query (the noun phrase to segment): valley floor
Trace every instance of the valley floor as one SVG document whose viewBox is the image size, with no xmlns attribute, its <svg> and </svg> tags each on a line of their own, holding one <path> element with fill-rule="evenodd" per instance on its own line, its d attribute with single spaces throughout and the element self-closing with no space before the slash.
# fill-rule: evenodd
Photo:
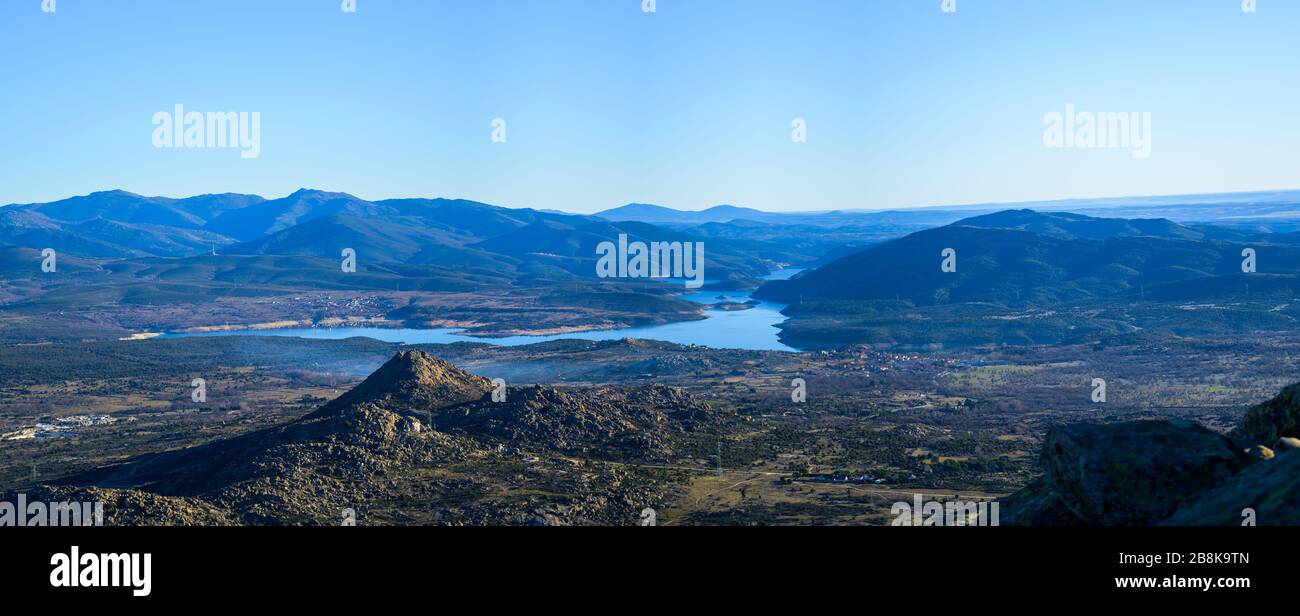
<svg viewBox="0 0 1300 616">
<path fill-rule="evenodd" d="M 988 348 L 926 353 L 893 353 L 862 348 L 807 353 L 719 350 L 646 341 L 560 341 L 512 348 L 477 344 L 431 345 L 422 348 L 478 375 L 503 379 L 511 389 L 537 382 L 580 393 L 604 386 L 666 385 L 682 389 L 709 405 L 709 425 L 672 438 L 671 456 L 661 461 L 628 454 L 558 452 L 544 447 L 505 450 L 479 462 L 427 467 L 367 496 L 371 523 L 521 523 L 538 511 L 551 511 L 545 523 L 635 523 L 643 506 L 657 509 L 660 524 L 884 524 L 891 504 L 919 493 L 981 499 L 1010 494 L 1039 474 L 1037 453 L 1046 428 L 1064 423 L 1179 417 L 1226 431 L 1250 405 L 1265 400 L 1300 376 L 1300 336 L 1278 335 L 1193 340 L 1151 335 L 1073 346 Z M 146 454 L 190 447 L 291 422 L 346 391 L 403 347 L 367 339 L 321 340 L 234 336 L 216 338 L 10 342 L 0 352 L 0 493 L 19 491 Z M 452 504 L 447 491 L 425 491 L 420 476 L 466 479 Z M 610 493 L 634 483 L 645 488 L 612 508 Z M 490 503 L 483 518 L 459 521 L 451 515 Z M 1106 402 L 1094 402 L 1094 378 L 1106 380 Z M 195 402 L 192 382 L 204 378 L 206 399 Z M 805 383 L 806 402 L 792 401 L 798 378 Z M 506 511 L 522 517 L 497 519 Z"/>
</svg>

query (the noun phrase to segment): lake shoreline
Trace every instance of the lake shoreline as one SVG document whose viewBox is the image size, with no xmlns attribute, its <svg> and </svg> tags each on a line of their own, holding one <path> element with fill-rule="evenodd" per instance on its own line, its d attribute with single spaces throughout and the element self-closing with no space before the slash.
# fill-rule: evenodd
<svg viewBox="0 0 1300 616">
<path fill-rule="evenodd" d="M 748 292 L 714 290 L 686 293 L 674 296 L 700 305 L 699 318 L 638 325 L 602 324 L 553 328 L 536 332 L 528 330 L 513 330 L 509 332 L 469 332 L 474 323 L 439 322 L 433 327 L 411 327 L 411 323 L 388 320 L 376 320 L 364 323 L 346 322 L 325 326 L 306 324 L 294 327 L 236 329 L 232 326 L 195 331 L 169 332 L 159 338 L 238 335 L 287 336 L 315 339 L 337 339 L 359 336 L 390 342 L 414 344 L 449 344 L 469 342 L 503 346 L 517 346 L 563 339 L 604 340 L 634 338 L 723 349 L 764 350 L 795 352 L 802 350 L 781 342 L 779 325 L 788 318 L 780 312 L 785 305 L 753 299 Z M 802 270 L 796 268 L 774 271 L 770 276 L 790 277 Z M 744 310 L 729 309 L 728 305 L 747 305 Z"/>
</svg>

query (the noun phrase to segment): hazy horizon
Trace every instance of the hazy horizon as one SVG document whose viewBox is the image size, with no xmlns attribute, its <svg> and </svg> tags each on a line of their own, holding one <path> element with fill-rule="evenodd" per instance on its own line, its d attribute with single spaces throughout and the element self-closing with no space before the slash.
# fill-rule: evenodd
<svg viewBox="0 0 1300 616">
<path fill-rule="evenodd" d="M 1300 192 L 1300 188 L 1234 191 L 1226 192 L 1096 196 L 1092 197 L 1067 197 L 1058 199 L 999 202 L 983 202 L 936 204 L 922 204 L 888 208 L 855 208 L 851 210 L 819 209 L 795 210 L 763 209 L 737 203 L 721 203 L 697 209 L 687 209 L 666 204 L 637 201 L 601 208 L 591 212 L 582 212 L 552 208 L 538 208 L 491 202 L 464 196 L 418 195 L 404 195 L 373 198 L 343 190 L 328 190 L 303 186 L 292 190 L 282 195 L 273 195 L 232 191 L 169 195 L 140 193 L 120 188 L 108 188 L 75 195 L 67 195 L 48 201 L 2 203 L 0 207 L 35 205 L 54 202 L 101 193 L 126 192 L 145 198 L 159 198 L 179 200 L 207 195 L 234 194 L 260 197 L 267 200 L 281 199 L 300 191 L 343 193 L 371 203 L 392 200 L 410 199 L 449 200 L 464 200 L 509 209 L 551 210 L 576 215 L 591 215 L 628 206 L 648 206 L 665 208 L 685 213 L 696 213 L 719 207 L 730 207 L 759 210 L 766 213 L 783 214 L 814 214 L 841 211 L 875 212 L 901 210 L 946 210 L 974 209 L 982 207 L 1014 207 L 1027 205 L 1078 202 L 1092 208 L 1120 207 L 1139 204 L 1107 203 L 1089 203 L 1111 201 L 1169 199 L 1200 197 L 1242 196 L 1256 194 Z"/>
</svg>

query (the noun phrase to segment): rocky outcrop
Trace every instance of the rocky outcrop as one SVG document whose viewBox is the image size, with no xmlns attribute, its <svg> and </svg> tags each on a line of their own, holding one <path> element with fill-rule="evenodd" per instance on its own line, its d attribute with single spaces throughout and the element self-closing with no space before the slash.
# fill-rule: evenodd
<svg viewBox="0 0 1300 616">
<path fill-rule="evenodd" d="M 1255 463 L 1239 474 L 1190 500 L 1164 521 L 1162 525 L 1242 525 L 1252 509 L 1254 522 L 1258 525 L 1300 525 L 1300 452 L 1292 451 L 1278 454 L 1275 459 Z"/>
<path fill-rule="evenodd" d="M 103 525 L 110 526 L 129 524 L 159 526 L 212 526 L 233 524 L 237 521 L 218 507 L 201 499 L 163 496 L 135 490 L 119 490 L 90 487 L 84 488 L 61 486 L 41 485 L 33 488 L 27 492 L 27 500 L 54 503 L 78 502 L 103 504 Z M 93 525 L 92 521 L 82 525 Z"/>
<path fill-rule="evenodd" d="M 1300 382 L 1287 387 L 1278 395 L 1272 399 L 1249 409 L 1243 418 L 1240 425 L 1231 433 L 1243 446 L 1261 445 L 1271 446 L 1281 437 L 1300 437 Z"/>
<path fill-rule="evenodd" d="M 1300 525 L 1300 440 L 1295 438 L 1300 400 L 1300 383 L 1286 388 L 1278 397 L 1250 409 L 1229 436 L 1222 436 L 1203 427 L 1183 421 L 1130 422 L 1106 425 L 1073 425 L 1052 430 L 1047 435 L 1041 455 L 1044 476 L 1002 501 L 1002 523 L 1016 525 L 1237 525 L 1250 520 L 1259 525 Z"/>
<path fill-rule="evenodd" d="M 660 460 L 671 454 L 673 438 L 694 427 L 707 416 L 707 409 L 681 390 L 665 387 L 638 388 L 634 389 L 599 388 L 589 391 L 579 392 L 532 386 L 509 392 L 503 402 L 493 402 L 489 400 L 450 409 L 432 415 L 433 428 L 440 431 L 490 439 L 515 447 L 558 451 L 568 454 L 623 454 Z"/>
<path fill-rule="evenodd" d="M 1248 464 L 1248 458 L 1225 437 L 1200 426 L 1184 421 L 1146 421 L 1105 425 L 1083 424 L 1055 428 L 1048 433 L 1041 455 L 1044 474 L 1040 482 L 1008 500 L 1003 508 L 1003 521 L 1032 524 L 1151 525 L 1171 515 L 1182 501 L 1234 475 Z"/>
</svg>

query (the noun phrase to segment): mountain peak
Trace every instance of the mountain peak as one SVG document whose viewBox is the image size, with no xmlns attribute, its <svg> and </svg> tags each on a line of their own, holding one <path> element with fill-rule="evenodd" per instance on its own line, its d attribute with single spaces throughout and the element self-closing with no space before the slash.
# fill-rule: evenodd
<svg viewBox="0 0 1300 616">
<path fill-rule="evenodd" d="M 141 195 L 120 189 L 113 189 L 109 190 L 92 192 L 88 196 L 92 197 L 99 196 L 116 196 L 137 197 L 141 197 Z"/>
<path fill-rule="evenodd" d="M 359 385 L 315 412 L 315 416 L 327 415 L 362 404 L 375 404 L 393 411 L 405 409 L 431 410 L 477 400 L 489 392 L 491 385 L 487 379 L 465 371 L 424 351 L 406 350 L 398 353 Z"/>
<path fill-rule="evenodd" d="M 301 188 L 288 195 L 288 198 L 334 198 L 359 199 L 351 194 L 341 192 L 333 192 L 316 189 Z"/>
</svg>

